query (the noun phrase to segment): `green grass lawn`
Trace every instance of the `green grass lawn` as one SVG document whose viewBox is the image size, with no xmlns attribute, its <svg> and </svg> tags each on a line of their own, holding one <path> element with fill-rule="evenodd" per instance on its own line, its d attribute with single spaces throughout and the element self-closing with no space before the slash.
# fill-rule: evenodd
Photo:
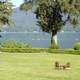
<svg viewBox="0 0 80 80">
<path fill-rule="evenodd" d="M 58 54 L 42 53 L 0 53 L 0 80 L 80 80 L 80 55 L 76 55 L 62 54 Z M 54 67 L 54 62 L 56 61 L 60 61 L 60 63 L 64 63 L 69 62 L 71 63 L 71 69 L 69 70 L 55 70 Z"/>
</svg>

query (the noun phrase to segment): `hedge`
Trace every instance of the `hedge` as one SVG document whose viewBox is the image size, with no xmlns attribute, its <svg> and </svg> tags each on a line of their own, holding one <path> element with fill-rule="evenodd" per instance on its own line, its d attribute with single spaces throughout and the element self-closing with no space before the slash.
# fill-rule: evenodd
<svg viewBox="0 0 80 80">
<path fill-rule="evenodd" d="M 80 50 L 66 49 L 57 49 L 43 48 L 0 48 L 0 51 L 3 52 L 7 52 L 12 53 L 10 52 L 17 53 L 45 53 L 43 52 L 47 53 L 51 53 L 62 54 L 80 54 Z"/>
</svg>

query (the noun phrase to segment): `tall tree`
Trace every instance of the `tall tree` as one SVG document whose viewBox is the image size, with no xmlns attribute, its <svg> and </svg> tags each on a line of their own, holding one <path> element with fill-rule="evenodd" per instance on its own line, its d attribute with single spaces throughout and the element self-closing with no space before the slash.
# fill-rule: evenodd
<svg viewBox="0 0 80 80">
<path fill-rule="evenodd" d="M 65 22 L 68 22 L 75 26 L 78 24 L 78 18 L 80 15 L 80 0 L 32 0 L 36 2 L 34 2 L 37 6 L 36 7 L 36 11 L 35 12 L 36 16 L 38 19 L 38 23 L 42 30 L 42 31 L 46 32 L 51 33 L 51 47 L 55 48 L 56 45 L 57 47 L 56 41 L 54 37 L 56 36 L 57 32 L 61 30 L 62 26 L 63 26 L 67 23 Z M 28 7 L 24 7 L 27 8 L 28 11 Z M 31 5 L 32 7 L 32 4 Z"/>
</svg>

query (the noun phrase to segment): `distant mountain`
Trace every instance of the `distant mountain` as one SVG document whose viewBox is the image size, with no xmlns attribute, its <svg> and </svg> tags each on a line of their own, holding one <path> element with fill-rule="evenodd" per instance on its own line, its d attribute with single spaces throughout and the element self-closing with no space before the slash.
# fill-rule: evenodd
<svg viewBox="0 0 80 80">
<path fill-rule="evenodd" d="M 18 8 L 14 8 L 14 9 L 13 13 L 11 17 L 15 25 L 14 27 L 5 27 L 2 29 L 3 31 L 12 32 L 36 32 L 34 31 L 40 32 L 41 31 L 39 27 L 40 26 L 35 25 L 37 24 L 37 20 L 34 13 L 33 14 L 33 10 L 32 12 L 31 10 L 27 12 L 23 11 L 22 11 Z M 68 24 L 64 27 L 63 28 L 62 30 L 65 31 L 73 31 L 73 29 L 70 24 Z M 76 31 L 79 31 L 80 29 L 80 25 L 77 30 L 76 28 Z"/>
<path fill-rule="evenodd" d="M 13 21 L 15 26 L 13 27 L 5 27 L 4 26 L 3 31 L 16 32 L 27 32 L 40 31 L 39 27 L 36 25 L 37 23 L 36 24 L 37 20 L 35 17 L 35 15 L 31 10 L 27 12 L 23 11 L 22 12 L 19 8 L 15 8 L 13 12 L 12 17 L 11 17 Z"/>
</svg>

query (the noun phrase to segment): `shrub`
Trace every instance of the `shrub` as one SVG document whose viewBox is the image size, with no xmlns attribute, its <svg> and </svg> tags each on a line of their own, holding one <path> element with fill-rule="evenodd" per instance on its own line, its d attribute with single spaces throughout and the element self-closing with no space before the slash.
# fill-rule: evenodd
<svg viewBox="0 0 80 80">
<path fill-rule="evenodd" d="M 78 43 L 75 43 L 74 48 L 74 50 L 80 50 L 80 42 L 76 42 Z"/>
<path fill-rule="evenodd" d="M 1 43 L 1 48 L 31 48 L 31 45 L 18 42 L 11 40 L 13 41 L 8 41 Z"/>
</svg>

